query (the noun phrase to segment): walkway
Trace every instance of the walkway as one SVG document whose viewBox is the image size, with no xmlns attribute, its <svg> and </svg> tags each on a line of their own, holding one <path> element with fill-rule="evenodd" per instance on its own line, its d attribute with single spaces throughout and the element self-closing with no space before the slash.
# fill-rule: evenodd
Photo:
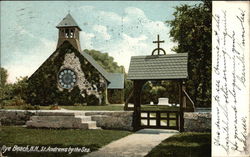
<svg viewBox="0 0 250 157">
<path fill-rule="evenodd" d="M 179 133 L 178 131 L 174 130 L 151 129 L 142 129 L 133 134 L 113 142 L 103 147 L 97 151 L 86 155 L 86 157 L 143 157 L 148 154 L 149 151 L 153 148 L 159 144 L 165 139 L 175 134 Z"/>
</svg>

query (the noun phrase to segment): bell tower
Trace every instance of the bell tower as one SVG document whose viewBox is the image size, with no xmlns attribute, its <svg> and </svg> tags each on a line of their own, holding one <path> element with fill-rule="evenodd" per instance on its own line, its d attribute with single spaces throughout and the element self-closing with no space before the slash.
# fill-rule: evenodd
<svg viewBox="0 0 250 157">
<path fill-rule="evenodd" d="M 75 48 L 81 52 L 81 50 L 79 38 L 79 33 L 81 30 L 81 29 L 70 14 L 67 14 L 60 23 L 56 26 L 59 30 L 59 36 L 57 46 L 57 48 L 66 40 L 70 42 Z"/>
</svg>

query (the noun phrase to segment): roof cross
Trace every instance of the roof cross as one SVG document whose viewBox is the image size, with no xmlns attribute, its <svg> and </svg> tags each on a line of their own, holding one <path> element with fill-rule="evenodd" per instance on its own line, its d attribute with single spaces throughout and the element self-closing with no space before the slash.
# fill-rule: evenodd
<svg viewBox="0 0 250 157">
<path fill-rule="evenodd" d="M 160 55 L 160 51 L 163 51 L 164 55 L 166 55 L 166 53 L 164 49 L 160 48 L 160 43 L 164 43 L 165 41 L 163 40 L 161 41 L 158 33 L 157 37 L 157 41 L 153 41 L 153 43 L 157 43 L 157 48 L 156 48 L 152 51 L 152 55 L 154 55 L 154 52 L 157 51 L 158 52 L 157 55 Z"/>
</svg>

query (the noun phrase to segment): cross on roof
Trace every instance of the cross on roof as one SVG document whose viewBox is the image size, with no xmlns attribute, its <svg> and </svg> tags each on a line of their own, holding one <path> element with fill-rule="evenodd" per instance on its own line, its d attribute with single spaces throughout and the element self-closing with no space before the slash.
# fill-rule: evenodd
<svg viewBox="0 0 250 157">
<path fill-rule="evenodd" d="M 164 40 L 160 41 L 160 38 L 158 33 L 157 37 L 157 41 L 153 41 L 153 43 L 157 43 L 159 49 L 160 43 L 164 43 Z"/>
<path fill-rule="evenodd" d="M 152 55 L 154 55 L 154 52 L 157 50 L 158 53 L 156 54 L 160 55 L 160 50 L 163 51 L 164 54 L 166 54 L 165 50 L 161 48 L 160 47 L 160 43 L 164 43 L 165 41 L 163 40 L 161 41 L 158 33 L 157 37 L 157 41 L 153 41 L 153 43 L 157 43 L 157 48 L 156 48 L 152 51 Z"/>
</svg>

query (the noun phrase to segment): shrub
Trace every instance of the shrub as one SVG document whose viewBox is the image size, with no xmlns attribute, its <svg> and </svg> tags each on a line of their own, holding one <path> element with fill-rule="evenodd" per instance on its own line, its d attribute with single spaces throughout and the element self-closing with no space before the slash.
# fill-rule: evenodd
<svg viewBox="0 0 250 157">
<path fill-rule="evenodd" d="M 18 97 L 14 97 L 13 99 L 8 100 L 4 100 L 2 103 L 3 106 L 21 106 L 26 105 L 26 103 L 22 98 Z"/>
<path fill-rule="evenodd" d="M 109 89 L 108 92 L 108 99 L 109 103 L 114 104 L 120 104 L 124 103 L 124 94 L 123 90 L 117 89 Z"/>
<path fill-rule="evenodd" d="M 84 103 L 75 103 L 74 106 L 86 106 L 88 104 Z"/>
<path fill-rule="evenodd" d="M 50 108 L 50 110 L 60 110 L 60 107 L 57 105 L 51 105 Z"/>
<path fill-rule="evenodd" d="M 95 106 L 100 105 L 99 99 L 94 95 L 92 94 L 88 96 L 87 97 L 87 106 Z"/>
<path fill-rule="evenodd" d="M 20 105 L 20 109 L 27 110 L 40 110 L 40 107 L 37 105 L 26 104 L 21 106 Z"/>
</svg>

